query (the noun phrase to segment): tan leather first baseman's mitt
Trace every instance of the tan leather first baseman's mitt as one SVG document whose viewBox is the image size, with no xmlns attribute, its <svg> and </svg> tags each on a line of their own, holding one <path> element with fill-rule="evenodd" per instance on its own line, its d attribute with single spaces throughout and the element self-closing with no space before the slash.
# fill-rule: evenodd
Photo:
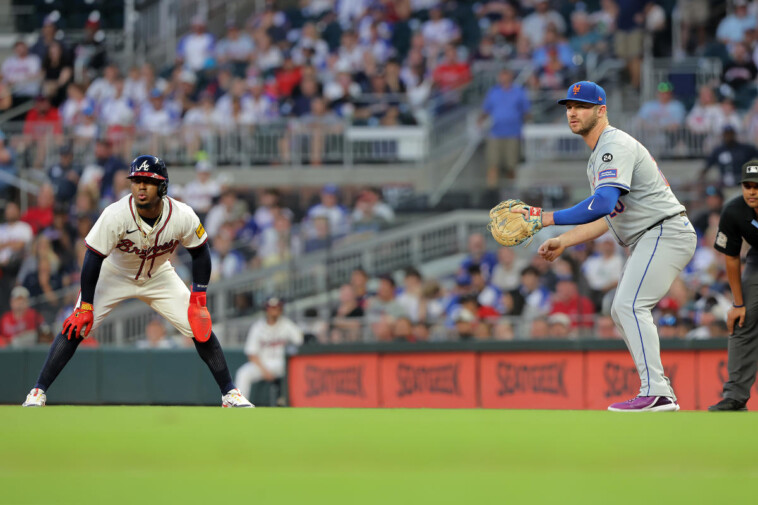
<svg viewBox="0 0 758 505">
<path fill-rule="evenodd" d="M 525 246 L 529 245 L 533 237 L 542 227 L 542 208 L 529 206 L 520 200 L 510 199 L 500 203 L 490 210 L 490 223 L 486 226 L 495 240 L 503 246 L 512 247 L 526 242 Z M 516 212 L 517 209 L 525 209 L 527 214 Z"/>
</svg>

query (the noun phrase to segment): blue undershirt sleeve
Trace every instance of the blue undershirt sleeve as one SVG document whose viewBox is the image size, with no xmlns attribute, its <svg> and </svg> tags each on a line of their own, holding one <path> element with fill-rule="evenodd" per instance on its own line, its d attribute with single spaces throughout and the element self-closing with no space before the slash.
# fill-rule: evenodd
<svg viewBox="0 0 758 505">
<path fill-rule="evenodd" d="M 588 223 L 592 222 L 613 212 L 616 205 L 621 194 L 621 188 L 610 186 L 604 186 L 597 189 L 594 194 L 573 207 L 555 212 L 553 216 L 556 225 L 575 225 Z"/>
<path fill-rule="evenodd" d="M 82 302 L 92 304 L 94 299 L 94 295 L 104 257 L 100 256 L 89 249 L 86 252 L 82 267 L 80 283 L 81 295 Z"/>
</svg>

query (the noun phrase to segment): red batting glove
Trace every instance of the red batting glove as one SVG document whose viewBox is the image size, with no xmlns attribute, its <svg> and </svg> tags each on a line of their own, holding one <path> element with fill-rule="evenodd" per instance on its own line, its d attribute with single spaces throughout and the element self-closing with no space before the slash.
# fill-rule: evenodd
<svg viewBox="0 0 758 505">
<path fill-rule="evenodd" d="M 79 307 L 75 308 L 72 314 L 64 321 L 62 334 L 67 334 L 67 339 L 71 340 L 72 337 L 77 338 L 85 338 L 89 335 L 93 322 L 93 306 L 88 303 L 82 302 Z"/>
<path fill-rule="evenodd" d="M 211 317 L 206 307 L 206 292 L 192 292 L 190 296 L 190 300 L 188 312 L 188 320 L 193 333 L 194 338 L 199 342 L 205 342 L 209 340 L 211 334 L 212 324 Z"/>
</svg>

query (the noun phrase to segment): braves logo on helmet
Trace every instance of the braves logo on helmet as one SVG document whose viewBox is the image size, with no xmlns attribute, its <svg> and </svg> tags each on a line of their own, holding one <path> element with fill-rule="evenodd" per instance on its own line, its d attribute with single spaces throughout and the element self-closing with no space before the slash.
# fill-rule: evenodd
<svg viewBox="0 0 758 505">
<path fill-rule="evenodd" d="M 145 177 L 159 180 L 159 194 L 162 198 L 167 192 L 167 185 L 169 181 L 167 169 L 164 161 L 160 158 L 150 155 L 140 155 L 131 162 L 128 178 Z"/>
</svg>

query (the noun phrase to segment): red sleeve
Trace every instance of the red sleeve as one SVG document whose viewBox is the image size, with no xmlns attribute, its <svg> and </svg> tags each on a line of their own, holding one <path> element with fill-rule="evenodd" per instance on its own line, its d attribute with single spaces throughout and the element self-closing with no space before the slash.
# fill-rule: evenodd
<svg viewBox="0 0 758 505">
<path fill-rule="evenodd" d="M 442 70 L 442 66 L 441 65 L 436 67 L 432 74 L 432 79 L 435 84 L 440 85 L 442 84 L 441 79 Z"/>
<path fill-rule="evenodd" d="M 465 84 L 471 81 L 472 78 L 469 65 L 465 63 L 464 70 L 464 78 L 465 80 L 460 84 Z"/>
<path fill-rule="evenodd" d="M 59 112 L 57 108 L 51 109 L 48 119 L 53 123 L 53 127 L 54 133 L 60 135 L 64 132 L 62 130 L 62 125 Z"/>
<path fill-rule="evenodd" d="M 580 326 L 590 327 L 594 326 L 593 318 L 589 316 L 595 315 L 595 307 L 591 300 L 585 297 L 582 297 L 582 309 L 581 311 L 582 315 L 582 319 L 580 322 Z"/>
<path fill-rule="evenodd" d="M 7 335 L 5 333 L 6 322 L 10 312 L 5 312 L 0 319 L 0 348 L 8 344 L 11 338 Z"/>
<path fill-rule="evenodd" d="M 23 130 L 23 135 L 27 136 L 31 135 L 33 131 L 32 123 L 36 120 L 36 110 L 32 110 L 27 113 L 25 118 Z"/>
</svg>

